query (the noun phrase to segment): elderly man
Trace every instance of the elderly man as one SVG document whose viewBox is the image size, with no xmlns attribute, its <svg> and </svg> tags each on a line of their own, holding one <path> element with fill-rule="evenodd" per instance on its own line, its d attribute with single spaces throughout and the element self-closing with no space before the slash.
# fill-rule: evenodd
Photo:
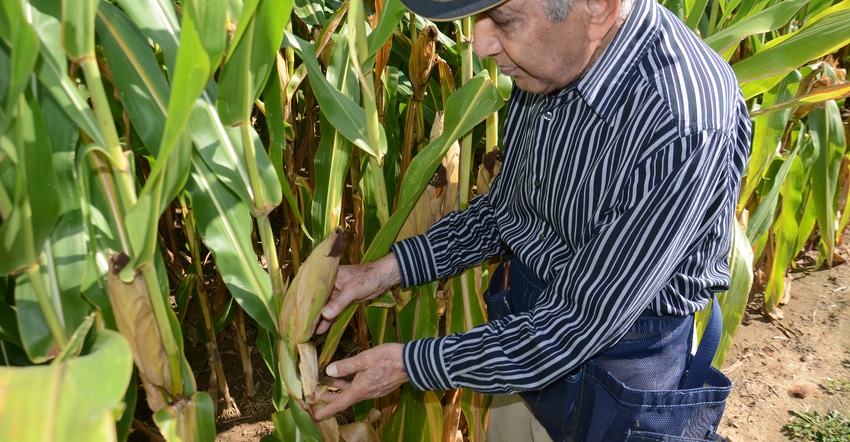
<svg viewBox="0 0 850 442">
<path fill-rule="evenodd" d="M 327 367 L 330 377 L 354 376 L 351 382 L 338 381 L 339 392 L 322 396 L 329 404 L 316 415 L 325 418 L 363 399 L 384 396 L 408 380 L 415 388 L 440 390 L 461 387 L 496 395 L 518 394 L 554 440 L 662 440 L 665 436 L 688 437 L 680 440 L 722 440 L 715 432 L 731 384 L 693 349 L 693 314 L 710 304 L 714 293 L 727 289 L 731 278 L 727 260 L 741 175 L 749 150 L 750 120 L 731 68 L 654 0 L 403 0 L 412 11 L 435 20 L 451 20 L 475 14 L 474 51 L 481 57 L 494 57 L 502 73 L 515 79 L 504 134 L 505 164 L 490 193 L 472 200 L 468 211 L 451 213 L 423 235 L 394 244 L 390 254 L 372 263 L 340 268 L 331 298 L 323 311 L 322 333 L 347 304 L 374 298 L 396 283 L 409 286 L 455 274 L 494 255 L 502 255 L 506 277 L 493 277 L 488 296 L 489 322 L 464 333 L 400 344 L 384 344 Z M 497 395 L 491 415 L 491 437 L 530 441 L 534 436 L 504 436 L 494 413 L 517 408 L 517 402 Z M 496 286 L 507 279 L 510 287 Z"/>
</svg>

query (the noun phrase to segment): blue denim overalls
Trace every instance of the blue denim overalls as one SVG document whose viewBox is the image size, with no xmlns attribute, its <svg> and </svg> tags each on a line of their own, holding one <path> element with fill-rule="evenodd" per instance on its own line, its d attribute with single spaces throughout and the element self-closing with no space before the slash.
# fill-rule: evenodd
<svg viewBox="0 0 850 442">
<path fill-rule="evenodd" d="M 540 391 L 520 393 L 554 441 L 725 441 L 716 432 L 724 410 L 726 398 L 731 390 L 731 381 L 710 365 L 719 339 L 722 319 L 715 299 L 711 317 L 696 356 L 690 356 L 693 331 L 693 316 L 684 317 L 658 316 L 649 311 L 643 313 L 620 341 L 610 349 L 584 363 L 571 374 Z M 546 285 L 515 258 L 510 258 L 509 278 L 504 278 L 504 264 L 507 260 L 503 257 L 503 262 L 493 274 L 487 296 L 488 315 L 491 320 L 530 310 Z M 508 280 L 510 289 L 501 289 Z"/>
</svg>

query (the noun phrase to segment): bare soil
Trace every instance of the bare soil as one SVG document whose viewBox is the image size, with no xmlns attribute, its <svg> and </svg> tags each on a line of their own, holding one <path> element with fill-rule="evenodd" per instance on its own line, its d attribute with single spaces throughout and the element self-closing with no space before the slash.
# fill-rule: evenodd
<svg viewBox="0 0 850 442">
<path fill-rule="evenodd" d="M 829 269 L 809 273 L 793 273 L 790 290 L 791 299 L 782 309 L 785 317 L 779 321 L 769 321 L 761 314 L 759 301 L 753 301 L 737 333 L 722 370 L 732 380 L 734 385 L 719 432 L 731 442 L 757 441 L 781 441 L 792 440 L 781 431 L 792 417 L 791 411 L 822 412 L 837 410 L 846 416 L 850 407 L 850 391 L 834 387 L 850 383 L 850 264 L 845 263 Z"/>
<path fill-rule="evenodd" d="M 731 442 L 771 442 L 792 440 L 781 430 L 793 417 L 791 411 L 819 411 L 840 410 L 844 416 L 850 414 L 850 387 L 835 389 L 836 385 L 850 385 L 850 264 L 842 264 L 829 269 L 806 273 L 793 273 L 790 283 L 791 300 L 782 308 L 784 319 L 770 322 L 761 312 L 761 305 L 757 296 L 750 304 L 722 370 L 732 379 L 734 385 L 719 432 Z M 274 411 L 270 399 L 273 380 L 256 350 L 252 349 L 256 396 L 252 402 L 246 398 L 241 363 L 233 344 L 232 328 L 228 328 L 220 338 L 222 358 L 231 392 L 242 413 L 240 418 L 218 423 L 218 442 L 257 441 L 274 430 L 269 418 Z M 203 345 L 199 342 L 197 348 L 187 348 L 190 359 L 206 357 Z M 205 369 L 197 376 L 199 389 L 205 390 L 209 382 L 209 370 Z M 130 440 L 147 440 L 142 431 L 135 430 Z M 249 341 L 256 336 L 249 329 Z M 196 332 L 190 326 L 188 332 L 190 336 Z"/>
</svg>

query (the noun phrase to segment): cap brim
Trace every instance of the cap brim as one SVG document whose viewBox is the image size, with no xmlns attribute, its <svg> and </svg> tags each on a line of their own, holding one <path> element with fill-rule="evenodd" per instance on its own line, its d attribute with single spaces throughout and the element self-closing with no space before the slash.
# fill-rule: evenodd
<svg viewBox="0 0 850 442">
<path fill-rule="evenodd" d="M 406 7 L 416 14 L 434 21 L 449 21 L 468 17 L 482 12 L 492 8 L 508 0 L 400 0 Z"/>
</svg>

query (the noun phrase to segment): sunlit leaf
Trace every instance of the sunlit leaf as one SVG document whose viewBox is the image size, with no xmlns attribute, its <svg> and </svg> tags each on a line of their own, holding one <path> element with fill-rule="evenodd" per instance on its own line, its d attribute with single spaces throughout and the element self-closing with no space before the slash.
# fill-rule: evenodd
<svg viewBox="0 0 850 442">
<path fill-rule="evenodd" d="M 366 133 L 366 118 L 365 111 L 355 102 L 330 84 L 323 74 L 316 58 L 315 50 L 312 45 L 287 32 L 284 41 L 286 45 L 296 49 L 301 55 L 308 72 L 309 78 L 320 104 L 321 111 L 333 124 L 336 129 L 358 147 L 373 156 L 378 156 L 376 149 L 368 144 L 368 137 Z M 381 144 L 386 145 L 386 135 L 381 128 Z"/>
<path fill-rule="evenodd" d="M 797 31 L 772 40 L 756 53 L 733 65 L 733 69 L 742 87 L 745 98 L 750 98 L 769 89 L 781 80 L 779 76 L 832 52 L 850 43 L 850 2 L 841 2 L 817 17 L 813 18 Z"/>
<path fill-rule="evenodd" d="M 122 400 L 132 372 L 132 360 L 129 347 L 124 339 L 116 332 L 105 330 L 98 332 L 90 353 L 56 365 L 24 367 L 0 367 L 0 440 L 16 441 L 49 442 L 60 440 L 85 442 L 97 440 L 116 440 L 115 413 L 122 408 Z M 48 420 L 52 425 L 43 425 Z"/>
<path fill-rule="evenodd" d="M 72 60 L 78 62 L 84 58 L 94 56 L 94 22 L 97 6 L 100 0 L 63 0 L 62 5 L 63 33 L 63 46 Z"/>
<path fill-rule="evenodd" d="M 703 41 L 718 53 L 723 54 L 747 36 L 759 34 L 775 30 L 787 24 L 800 8 L 807 4 L 810 0 L 793 0 L 782 2 L 734 24 L 708 37 Z"/>
<path fill-rule="evenodd" d="M 206 245 L 213 253 L 217 267 L 230 291 L 246 312 L 266 330 L 275 331 L 275 315 L 271 299 L 271 283 L 267 273 L 259 264 L 251 242 L 252 221 L 249 206 L 230 191 L 206 165 L 200 158 L 192 158 L 194 168 L 186 188 L 187 188 L 199 230 Z"/>
</svg>

